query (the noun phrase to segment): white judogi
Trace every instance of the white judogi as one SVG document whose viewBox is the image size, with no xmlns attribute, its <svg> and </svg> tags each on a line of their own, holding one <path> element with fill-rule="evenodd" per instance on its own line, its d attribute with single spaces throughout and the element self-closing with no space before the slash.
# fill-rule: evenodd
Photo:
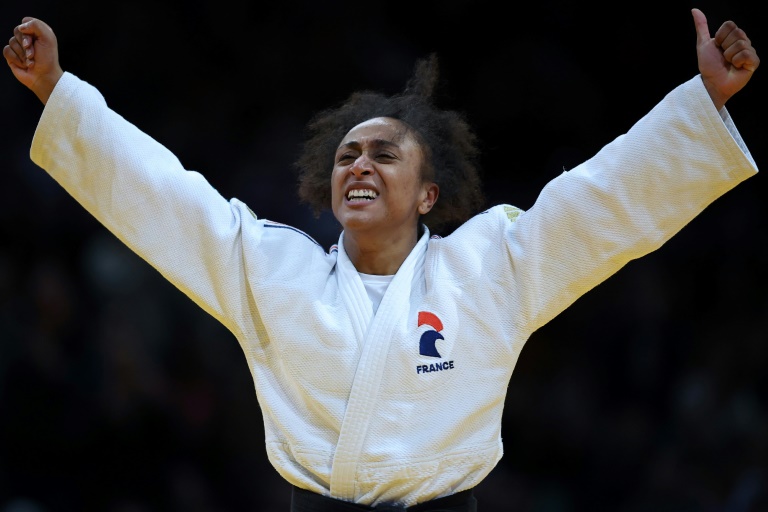
<svg viewBox="0 0 768 512">
<path fill-rule="evenodd" d="M 631 260 L 658 248 L 714 200 L 758 170 L 725 109 L 718 115 L 698 75 L 675 89 L 626 134 L 617 138 L 587 162 L 551 180 L 528 212 L 503 204 L 479 214 L 445 238 L 431 238 L 427 230 L 392 280 L 375 314 L 362 282 L 343 248 L 343 237 L 329 253 L 297 229 L 258 218 L 238 199 L 225 200 L 199 173 L 187 170 L 168 150 L 108 108 L 98 90 L 67 72 L 57 85 L 44 110 L 32 144 L 31 157 L 112 232 L 236 336 L 248 361 L 265 424 L 267 452 L 274 467 L 291 484 L 320 493 L 369 505 L 393 501 L 408 506 L 476 486 L 502 458 L 500 425 L 507 386 L 521 350 L 529 335 Z"/>
</svg>

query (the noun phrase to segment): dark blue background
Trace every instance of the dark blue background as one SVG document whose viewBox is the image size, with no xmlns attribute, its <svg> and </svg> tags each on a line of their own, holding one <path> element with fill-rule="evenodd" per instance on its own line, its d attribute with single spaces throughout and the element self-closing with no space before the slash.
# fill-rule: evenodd
<svg viewBox="0 0 768 512">
<path fill-rule="evenodd" d="M 402 2 L 278 2 L 255 6 L 232 1 L 26 1 L 0 5 L 0 34 L 7 38 L 25 14 L 47 20 L 59 38 L 61 66 L 97 86 L 114 109 L 175 152 L 187 169 L 200 170 L 225 197 L 239 197 L 263 217 L 300 227 L 327 247 L 336 241 L 338 228 L 327 215 L 317 220 L 296 200 L 294 163 L 308 117 L 361 88 L 398 92 L 418 59 L 436 50 L 442 62 L 442 105 L 464 111 L 481 139 L 488 204 L 504 202 L 528 209 L 548 180 L 585 159 L 627 129 L 670 90 L 697 72 L 691 7 L 698 6 L 709 16 L 712 33 L 728 17 L 743 25 L 764 58 L 768 55 L 768 30 L 751 2 L 640 2 L 634 7 L 551 0 L 521 4 L 484 1 Z M 107 232 L 29 158 L 29 145 L 43 105 L 6 70 L 0 83 L 0 512 L 106 511 L 111 512 L 286 512 L 289 488 L 266 459 L 262 419 L 245 359 L 234 337 Z M 768 313 L 765 178 L 759 174 L 719 199 L 661 249 L 629 265 L 533 335 L 523 351 L 509 386 L 503 429 L 506 456 L 477 491 L 481 512 L 740 512 L 768 510 Z M 747 87 L 727 105 L 759 166 L 766 167 L 766 69 L 760 69 Z"/>
</svg>

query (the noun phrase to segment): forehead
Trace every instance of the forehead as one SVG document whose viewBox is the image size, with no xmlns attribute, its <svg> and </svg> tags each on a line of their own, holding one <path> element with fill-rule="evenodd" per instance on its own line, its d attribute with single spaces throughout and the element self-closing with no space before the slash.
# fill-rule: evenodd
<svg viewBox="0 0 768 512">
<path fill-rule="evenodd" d="M 416 142 L 407 125 L 401 121 L 393 118 L 383 117 L 377 117 L 365 121 L 352 128 L 346 135 L 341 142 L 341 145 L 351 141 L 357 141 L 361 142 L 367 139 L 371 139 L 384 140 L 399 143 L 409 140 Z"/>
</svg>

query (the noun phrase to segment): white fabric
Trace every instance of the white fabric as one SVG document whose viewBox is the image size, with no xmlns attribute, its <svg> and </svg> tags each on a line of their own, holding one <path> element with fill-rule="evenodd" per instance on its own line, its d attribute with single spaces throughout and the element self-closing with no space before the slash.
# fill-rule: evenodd
<svg viewBox="0 0 768 512">
<path fill-rule="evenodd" d="M 360 273 L 358 273 L 360 276 L 369 298 L 371 300 L 374 314 L 376 314 L 380 303 L 393 276 L 389 275 L 375 275 Z"/>
<path fill-rule="evenodd" d="M 510 205 L 499 205 L 479 214 L 445 238 L 431 238 L 428 229 L 390 283 L 376 314 L 358 273 L 343 250 L 343 236 L 329 253 L 297 229 L 258 218 L 241 200 L 225 200 L 198 172 L 187 171 L 172 153 L 107 107 L 97 89 L 68 73 L 61 78 L 45 108 L 33 140 L 31 156 L 100 222 L 235 335 L 249 364 L 265 425 L 267 453 L 274 467 L 290 484 L 326 495 L 370 505 L 393 501 L 407 506 L 477 486 L 503 456 L 500 429 L 506 389 L 522 347 L 533 332 L 631 260 L 656 249 L 718 197 L 758 171 L 725 110 L 723 120 L 713 106 L 698 75 L 675 89 L 624 135 L 619 136 L 588 161 L 548 182 L 533 207 L 525 213 Z"/>
</svg>

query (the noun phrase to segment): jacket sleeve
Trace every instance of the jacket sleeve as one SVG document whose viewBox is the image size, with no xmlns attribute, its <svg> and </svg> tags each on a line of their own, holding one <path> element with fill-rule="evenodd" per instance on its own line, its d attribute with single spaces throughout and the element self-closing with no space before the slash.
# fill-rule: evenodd
<svg viewBox="0 0 768 512">
<path fill-rule="evenodd" d="M 618 137 L 585 162 L 555 178 L 545 186 L 533 206 L 507 224 L 505 237 L 512 267 L 512 298 L 527 331 L 532 332 L 548 322 L 582 295 L 613 274 L 630 261 L 656 250 L 716 199 L 758 171 L 757 167 L 726 110 L 717 111 L 706 92 L 700 77 L 696 76 L 673 90 L 625 134 Z"/>
<path fill-rule="evenodd" d="M 256 223 L 255 215 L 240 200 L 226 200 L 197 172 L 185 170 L 180 162 L 170 151 L 109 108 L 101 94 L 93 87 L 70 73 L 64 73 L 44 109 L 31 146 L 31 159 L 46 171 L 91 214 L 123 242 L 205 310 L 237 334 L 237 319 L 242 317 L 247 284 L 242 254 L 242 234 L 245 222 Z"/>
</svg>

